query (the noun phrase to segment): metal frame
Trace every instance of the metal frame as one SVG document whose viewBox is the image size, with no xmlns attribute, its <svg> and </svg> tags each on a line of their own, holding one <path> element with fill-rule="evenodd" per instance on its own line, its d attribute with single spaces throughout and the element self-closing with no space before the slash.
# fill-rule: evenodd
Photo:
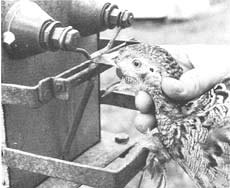
<svg viewBox="0 0 230 188">
<path fill-rule="evenodd" d="M 144 165 L 147 152 L 135 142 L 131 142 L 125 146 L 116 145 L 111 147 L 113 151 L 116 146 L 119 151 L 117 156 L 113 156 L 111 163 L 109 163 L 103 167 L 90 166 L 77 162 L 71 162 L 46 156 L 38 155 L 2 146 L 2 152 L 3 164 L 9 167 L 27 170 L 31 172 L 38 173 L 52 177 L 95 187 L 108 188 L 106 187 L 116 188 L 125 186 L 129 181 Z M 77 112 L 72 128 L 70 130 L 64 145 L 69 147 L 64 147 L 63 156 L 64 159 L 67 153 L 68 153 L 79 124 L 93 87 L 93 77 L 111 67 L 112 66 L 93 63 L 91 61 L 97 61 L 101 53 L 98 51 L 91 55 L 92 59 L 86 61 L 54 77 L 49 77 L 42 80 L 34 87 L 2 83 L 2 104 L 13 104 L 24 105 L 33 108 L 37 108 L 48 102 L 54 97 L 63 100 L 68 100 L 70 94 L 71 88 L 76 86 L 88 80 L 84 95 L 81 101 L 80 108 Z M 101 98 L 101 104 L 108 104 L 133 109 L 135 109 L 134 102 L 134 96 L 114 92 L 106 96 Z M 126 154 L 123 160 L 116 161 L 116 158 L 125 154 Z M 114 169 L 113 162 L 118 163 L 119 168 Z M 119 46 L 111 50 L 116 50 Z M 83 156 L 87 157 L 87 152 Z M 94 146 L 92 149 L 96 148 L 98 146 Z M 89 156 L 93 159 L 93 156 Z"/>
<path fill-rule="evenodd" d="M 107 187 L 115 188 L 119 188 L 125 186 L 132 177 L 142 168 L 145 163 L 145 159 L 147 155 L 147 151 L 137 145 L 128 147 L 124 152 L 130 150 L 124 160 L 119 161 L 119 168 L 115 170 L 109 167 L 102 168 L 83 164 L 74 162 L 72 162 L 34 154 L 18 150 L 5 147 L 2 148 L 3 158 L 3 163 L 9 167 L 16 168 L 23 170 L 27 170 L 31 172 L 38 173 L 52 177 L 74 182 L 90 186 L 104 188 L 109 188 Z"/>
<path fill-rule="evenodd" d="M 63 179 L 65 181 L 69 181 L 77 183 L 77 185 L 85 185 L 102 188 L 112 187 L 113 188 L 119 188 L 123 187 L 142 169 L 145 164 L 145 160 L 147 156 L 147 150 L 145 150 L 138 144 L 138 140 L 134 141 L 129 141 L 129 143 L 124 145 L 120 144 L 112 145 L 110 140 L 109 147 L 112 149 L 108 152 L 110 156 L 102 154 L 99 150 L 100 147 L 101 149 L 109 148 L 104 145 L 100 146 L 95 146 L 91 148 L 93 151 L 87 151 L 81 156 L 79 156 L 77 162 L 71 162 L 50 157 L 30 153 L 5 147 L 2 147 L 2 154 L 3 164 L 9 167 L 15 168 L 45 175 L 55 178 Z M 134 100 L 134 96 L 118 93 L 112 93 L 102 98 L 101 104 L 108 104 L 133 109 L 135 109 L 133 102 Z M 93 162 L 95 157 L 96 157 L 96 166 L 92 165 L 85 165 L 84 162 L 85 158 L 90 158 Z M 101 158 L 99 158 L 94 154 L 100 153 Z M 77 129 L 77 125 L 75 131 L 71 132 L 73 137 Z M 66 151 L 68 152 L 68 147 L 67 150 L 62 152 L 64 158 Z M 107 157 L 106 162 L 102 162 L 105 158 Z M 104 142 L 108 143 L 108 138 Z M 76 118 L 80 121 L 82 119 Z M 104 138 L 102 136 L 102 143 Z M 113 168 L 118 166 L 120 168 Z M 70 143 L 67 140 L 66 143 Z M 113 165 L 114 162 L 117 165 Z M 103 166 L 101 167 L 95 167 L 97 166 Z M 110 136 L 110 138 L 115 136 Z M 119 159 L 117 162 L 116 159 Z"/>
</svg>

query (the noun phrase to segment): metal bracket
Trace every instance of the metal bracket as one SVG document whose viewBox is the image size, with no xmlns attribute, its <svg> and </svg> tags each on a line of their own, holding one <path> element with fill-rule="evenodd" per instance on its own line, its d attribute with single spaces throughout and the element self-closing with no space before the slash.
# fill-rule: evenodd
<svg viewBox="0 0 230 188">
<path fill-rule="evenodd" d="M 82 163 L 76 162 L 71 162 L 58 159 L 30 153 L 14 149 L 3 147 L 2 150 L 3 163 L 8 166 L 14 168 L 18 168 L 24 170 L 49 176 L 85 185 L 102 188 L 119 188 L 123 187 L 128 183 L 131 178 L 135 176 L 138 171 L 142 169 L 145 164 L 145 160 L 147 156 L 148 151 L 144 149 L 136 142 L 132 142 L 132 144 L 124 145 L 120 146 L 124 149 L 120 149 L 120 158 L 114 159 L 108 159 L 113 161 L 109 162 L 106 155 L 100 157 L 97 153 L 96 155 L 95 152 L 101 152 L 96 145 L 95 147 L 94 155 L 92 155 L 92 148 L 89 152 L 78 157 L 78 159 L 89 159 L 94 162 L 106 159 L 108 163 L 104 168 L 99 165 L 93 166 L 85 165 L 91 163 L 88 161 Z M 117 149 L 109 147 L 113 150 L 113 152 L 109 151 L 111 156 L 111 153 L 116 153 Z M 101 145 L 104 147 L 100 149 L 105 151 L 105 145 Z"/>
<path fill-rule="evenodd" d="M 111 67 L 111 66 L 107 65 L 97 64 L 93 63 L 92 60 L 88 60 L 79 65 L 76 66 L 54 77 L 50 77 L 40 80 L 36 86 L 30 86 L 18 85 L 14 84 L 2 83 L 1 88 L 2 86 L 2 104 L 17 104 L 31 107 L 32 108 L 36 108 L 40 107 L 44 104 L 48 103 L 52 98 L 55 98 L 63 100 L 68 100 L 69 98 L 71 88 L 75 87 L 78 85 L 102 72 Z"/>
</svg>

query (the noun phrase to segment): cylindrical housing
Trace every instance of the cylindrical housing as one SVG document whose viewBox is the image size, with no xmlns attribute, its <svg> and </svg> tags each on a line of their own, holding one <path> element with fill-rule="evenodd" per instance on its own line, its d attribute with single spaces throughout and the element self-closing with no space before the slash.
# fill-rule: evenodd
<svg viewBox="0 0 230 188">
<path fill-rule="evenodd" d="M 45 51 L 55 51 L 60 49 L 65 50 L 71 50 L 75 48 L 77 43 L 80 36 L 78 31 L 72 28 L 72 26 L 64 27 L 62 25 L 59 21 L 56 21 L 51 17 L 44 11 L 35 3 L 30 1 L 20 1 L 13 5 L 10 9 L 6 16 L 5 21 L 4 35 L 3 40 L 4 46 L 11 58 L 23 58 L 41 53 Z"/>
<path fill-rule="evenodd" d="M 73 0 L 71 1 L 70 2 L 69 23 L 69 24 L 73 26 L 75 28 L 79 30 L 80 34 L 84 36 L 88 35 L 93 34 L 106 29 L 106 25 L 104 25 L 103 16 L 104 9 L 110 5 L 110 3 L 106 3 L 105 1 L 101 0 Z"/>
<path fill-rule="evenodd" d="M 5 18 L 4 31 L 12 33 L 16 39 L 10 44 L 4 44 L 7 49 L 7 51 L 10 55 L 12 57 L 16 58 L 20 58 L 37 54 L 43 52 L 44 50 L 40 45 L 39 39 L 41 28 L 48 23 L 53 21 L 53 18 L 51 17 L 44 11 L 35 3 L 30 1 L 19 1 L 12 6 L 7 14 Z M 3 37 L 3 42 L 5 42 L 4 39 Z"/>
</svg>

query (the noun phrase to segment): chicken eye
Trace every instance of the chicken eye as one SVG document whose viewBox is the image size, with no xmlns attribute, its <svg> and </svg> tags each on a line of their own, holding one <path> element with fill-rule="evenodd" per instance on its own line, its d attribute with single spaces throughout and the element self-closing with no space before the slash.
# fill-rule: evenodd
<svg viewBox="0 0 230 188">
<path fill-rule="evenodd" d="M 154 69 L 152 68 L 148 69 L 152 72 L 154 72 Z"/>
<path fill-rule="evenodd" d="M 142 64 L 140 60 L 136 59 L 135 58 L 132 62 L 135 67 L 141 67 Z"/>
</svg>

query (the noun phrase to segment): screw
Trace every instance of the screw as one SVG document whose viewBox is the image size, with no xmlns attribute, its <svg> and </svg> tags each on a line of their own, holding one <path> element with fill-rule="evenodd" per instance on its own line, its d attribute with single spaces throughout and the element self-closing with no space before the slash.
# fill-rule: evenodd
<svg viewBox="0 0 230 188">
<path fill-rule="evenodd" d="M 124 144 L 128 143 L 129 139 L 129 135 L 125 133 L 119 133 L 115 135 L 115 142 L 120 144 Z"/>
<path fill-rule="evenodd" d="M 56 83 L 56 87 L 54 88 L 56 88 L 56 92 L 58 92 L 62 91 L 63 88 L 61 83 Z"/>
<path fill-rule="evenodd" d="M 3 33 L 3 44 L 5 48 L 6 48 L 9 53 L 11 53 L 15 47 L 16 49 L 17 47 L 15 42 L 16 40 L 15 35 L 11 32 L 9 31 L 7 31 Z"/>
<path fill-rule="evenodd" d="M 7 31 L 3 33 L 3 42 L 8 45 L 11 45 L 15 40 L 15 35 L 11 32 L 9 31 Z"/>
<path fill-rule="evenodd" d="M 51 98 L 52 94 L 47 90 L 45 90 L 43 94 L 42 99 L 45 101 L 47 101 Z"/>
</svg>

